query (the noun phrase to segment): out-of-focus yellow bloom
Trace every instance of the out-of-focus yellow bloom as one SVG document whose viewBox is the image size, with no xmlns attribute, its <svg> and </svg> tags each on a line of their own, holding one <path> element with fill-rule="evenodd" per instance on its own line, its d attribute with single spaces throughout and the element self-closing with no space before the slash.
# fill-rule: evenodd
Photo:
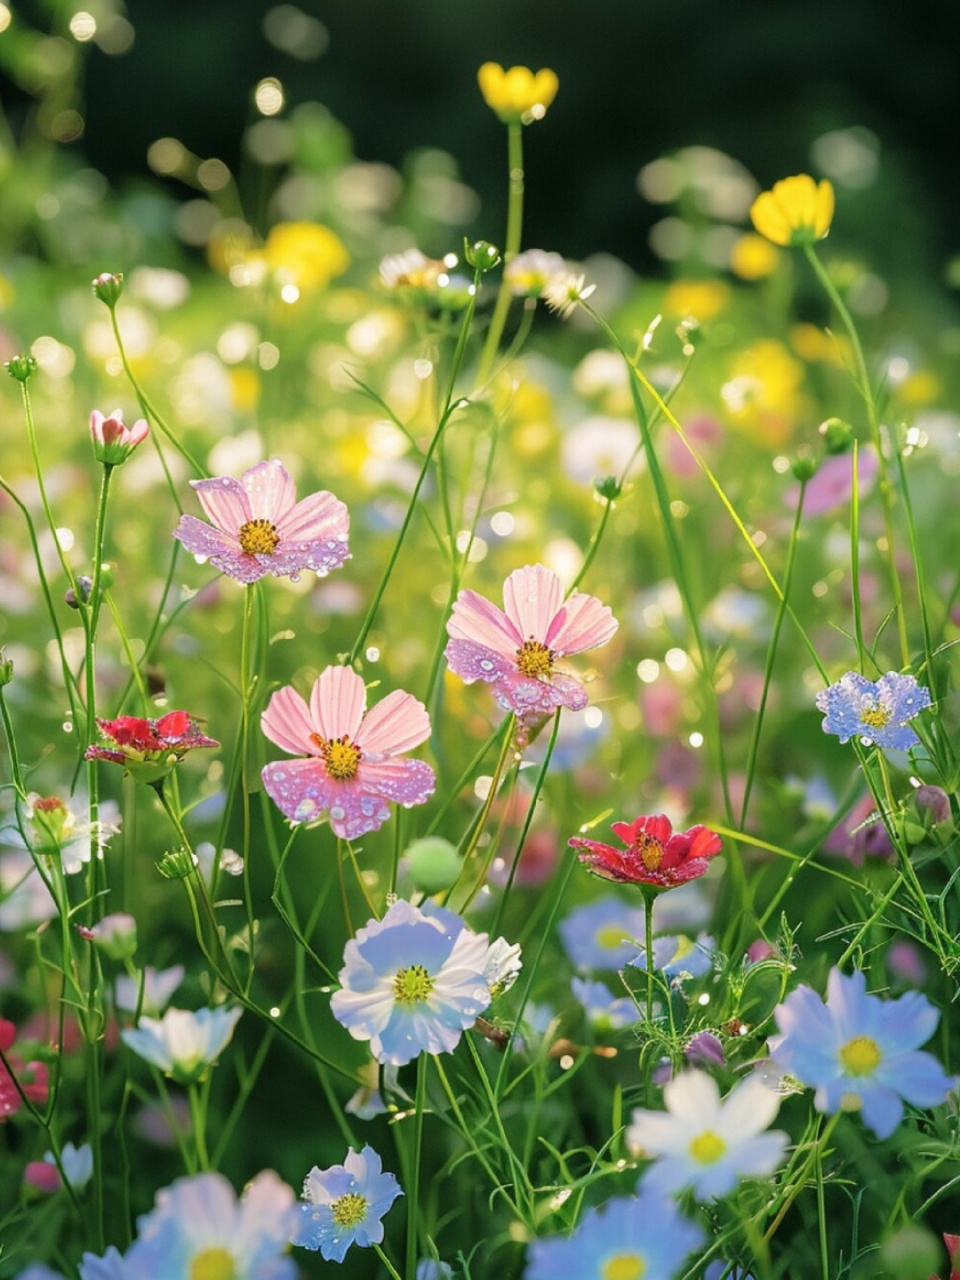
<svg viewBox="0 0 960 1280">
<path fill-rule="evenodd" d="M 263 257 L 269 269 L 283 285 L 291 285 L 302 292 L 325 287 L 334 278 L 344 273 L 351 264 L 350 255 L 337 235 L 329 227 L 311 222 L 290 222 L 277 224 L 269 233 L 263 251 Z"/>
<path fill-rule="evenodd" d="M 758 280 L 770 275 L 776 268 L 780 259 L 779 252 L 770 241 L 759 235 L 749 232 L 739 237 L 732 247 L 730 254 L 730 270 L 741 279 L 751 281 Z"/>
<path fill-rule="evenodd" d="M 497 63 L 487 62 L 478 70 L 478 82 L 484 99 L 504 123 L 518 123 L 527 124 L 543 118 L 556 95 L 559 85 L 558 77 L 551 69 L 542 69 L 535 74 L 527 67 L 515 66 L 506 71 Z"/>
<path fill-rule="evenodd" d="M 230 369 L 230 383 L 232 406 L 238 412 L 250 412 L 256 409 L 259 403 L 261 390 L 261 379 L 256 370 L 245 366 L 236 366 Z"/>
<path fill-rule="evenodd" d="M 920 369 L 910 373 L 900 385 L 897 392 L 900 399 L 905 403 L 918 406 L 929 404 L 937 399 L 942 393 L 942 386 L 940 380 L 930 369 Z"/>
<path fill-rule="evenodd" d="M 0 275 L 0 309 L 5 309 L 11 305 L 14 299 L 14 291 L 13 286 L 7 277 Z"/>
<path fill-rule="evenodd" d="M 729 306 L 731 299 L 731 290 L 724 282 L 717 280 L 677 280 L 667 287 L 663 300 L 663 308 L 666 313 L 682 318 L 693 317 L 701 323 L 709 322 Z"/>
<path fill-rule="evenodd" d="M 801 391 L 806 369 L 775 339 L 762 339 L 735 355 L 731 370 L 731 378 L 720 390 L 731 421 L 753 437 L 771 446 L 782 446 L 789 438 L 798 419 L 807 408 Z"/>
<path fill-rule="evenodd" d="M 848 339 L 843 334 L 828 333 L 812 324 L 802 323 L 791 327 L 789 335 L 792 348 L 803 359 L 809 362 L 821 362 L 835 365 L 842 368 L 852 368 L 853 353 Z"/>
<path fill-rule="evenodd" d="M 757 231 L 775 244 L 786 246 L 809 246 L 828 235 L 834 212 L 835 200 L 832 184 L 826 179 L 816 183 L 810 175 L 802 174 L 786 178 L 774 184 L 772 190 L 761 193 L 751 206 L 750 217 Z"/>
</svg>

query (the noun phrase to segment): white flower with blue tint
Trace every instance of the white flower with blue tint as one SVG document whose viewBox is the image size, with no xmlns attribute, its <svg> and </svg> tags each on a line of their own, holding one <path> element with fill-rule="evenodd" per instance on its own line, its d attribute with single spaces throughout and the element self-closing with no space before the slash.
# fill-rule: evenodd
<svg viewBox="0 0 960 1280">
<path fill-rule="evenodd" d="M 958 1082 L 945 1074 L 938 1060 L 918 1047 L 929 1040 L 938 1025 L 940 1013 L 922 994 L 912 991 L 889 1002 L 866 993 L 866 979 L 861 971 L 845 976 L 836 968 L 829 974 L 826 1003 L 809 987 L 799 985 L 773 1013 L 781 1035 L 768 1041 L 774 1065 L 816 1091 L 814 1102 L 819 1112 L 862 1111 L 864 1123 L 882 1140 L 890 1136 L 902 1119 L 905 1101 L 924 1109 L 941 1104 Z"/>
<path fill-rule="evenodd" d="M 322 1171 L 314 1165 L 304 1182 L 303 1202 L 298 1205 L 299 1220 L 291 1237 L 292 1243 L 321 1253 L 324 1260 L 342 1262 L 347 1251 L 353 1243 L 363 1247 L 381 1243 L 384 1236 L 382 1219 L 397 1197 L 403 1194 L 393 1173 L 383 1173 L 380 1156 L 368 1145 L 358 1154 L 350 1147 L 344 1163 Z"/>
<path fill-rule="evenodd" d="M 714 939 L 702 933 L 695 942 L 684 935 L 661 936 L 654 939 L 653 946 L 654 969 L 677 980 L 700 978 L 712 970 L 714 958 Z M 646 950 L 642 947 L 640 953 L 628 962 L 646 972 Z"/>
<path fill-rule="evenodd" d="M 401 899 L 393 904 L 381 921 L 372 920 L 345 945 L 344 966 L 339 975 L 341 987 L 331 998 L 332 1013 L 356 1040 L 369 1040 L 372 1055 L 378 1062 L 400 1066 L 414 1059 L 422 1050 L 433 1054 L 453 1051 L 465 1031 L 491 1003 L 491 988 L 485 975 L 490 953 L 487 935 L 474 933 L 452 911 L 430 916 Z"/>
<path fill-rule="evenodd" d="M 615 1030 L 635 1024 L 641 1018 L 635 1003 L 630 997 L 615 998 L 604 983 L 574 977 L 571 981 L 571 988 L 574 996 L 583 1008 L 591 1025 L 598 1030 Z"/>
<path fill-rule="evenodd" d="M 202 1077 L 230 1040 L 243 1009 L 219 1007 L 202 1009 L 195 1013 L 174 1008 L 168 1009 L 161 1020 L 141 1016 L 136 1029 L 124 1029 L 120 1034 L 125 1044 L 141 1057 L 181 1083 L 189 1083 Z"/>
<path fill-rule="evenodd" d="M 906 722 L 931 705 L 929 689 L 919 685 L 913 676 L 889 672 L 874 683 L 855 671 L 849 671 L 839 681 L 817 694 L 815 706 L 826 714 L 822 727 L 826 733 L 836 734 L 843 743 L 858 735 L 864 744 L 885 748 L 906 751 L 919 744 L 919 738 Z"/>
<path fill-rule="evenodd" d="M 85 1252 L 79 1266 L 79 1273 L 81 1280 L 135 1280 L 134 1273 L 129 1269 L 125 1260 L 115 1247 L 111 1246 L 102 1258 Z M 26 1280 L 26 1276 L 18 1278 L 20 1280 Z"/>
<path fill-rule="evenodd" d="M 118 1009 L 133 1013 L 140 1002 L 142 1012 L 150 1014 L 160 1013 L 167 1005 L 173 994 L 185 978 L 185 967 L 178 964 L 163 970 L 157 970 L 151 966 L 145 966 L 142 974 L 134 977 L 123 975 L 117 977 L 115 984 L 115 1002 Z"/>
<path fill-rule="evenodd" d="M 780 1096 L 756 1074 L 747 1077 L 722 1100 L 715 1080 L 707 1073 L 693 1069 L 680 1074 L 664 1086 L 665 1112 L 636 1108 L 626 1132 L 627 1147 L 640 1157 L 656 1159 L 643 1179 L 664 1192 L 673 1193 L 692 1188 L 699 1199 L 723 1196 L 734 1190 L 741 1176 L 767 1178 L 781 1163 L 789 1136 L 783 1131 L 765 1132 L 779 1110 Z"/>
<path fill-rule="evenodd" d="M 523 1280 L 557 1280 L 558 1275 L 583 1280 L 673 1280 L 686 1256 L 703 1243 L 701 1229 L 682 1216 L 674 1203 L 652 1190 L 642 1190 L 637 1197 L 611 1199 L 602 1208 L 586 1210 L 572 1235 L 548 1237 L 531 1242 Z"/>
<path fill-rule="evenodd" d="M 645 915 L 642 907 L 631 906 L 613 895 L 607 895 L 571 911 L 559 924 L 559 932 L 565 949 L 572 963 L 579 969 L 620 969 L 636 954 L 636 939 L 643 936 Z"/>
</svg>

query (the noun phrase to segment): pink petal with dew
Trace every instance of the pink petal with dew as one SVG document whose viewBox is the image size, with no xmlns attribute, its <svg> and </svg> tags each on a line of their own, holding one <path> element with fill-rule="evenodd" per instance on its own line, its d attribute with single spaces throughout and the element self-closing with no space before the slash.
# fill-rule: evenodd
<svg viewBox="0 0 960 1280">
<path fill-rule="evenodd" d="M 259 580 L 266 571 L 265 565 L 257 558 L 242 552 L 235 538 L 217 528 L 189 515 L 183 515 L 173 535 L 194 555 L 204 557 L 218 570 L 246 584 Z"/>
<path fill-rule="evenodd" d="M 248 498 L 240 482 L 230 477 L 217 477 L 208 479 L 191 481 L 191 486 L 196 492 L 207 518 L 219 529 L 236 539 L 241 526 L 252 518 Z"/>
<path fill-rule="evenodd" d="M 261 774 L 265 790 L 283 814 L 293 823 L 307 823 L 315 821 L 338 806 L 345 784 L 329 778 L 322 762 L 315 758 L 273 762 L 266 765 Z"/>
<path fill-rule="evenodd" d="M 293 507 L 295 500 L 295 487 L 292 479 L 281 462 L 275 459 L 261 462 L 244 473 L 241 483 L 247 496 L 252 518 L 269 520 L 276 525 Z"/>
<path fill-rule="evenodd" d="M 596 597 L 581 593 L 575 593 L 565 602 L 553 621 L 544 640 L 545 645 L 559 655 L 574 654 L 606 644 L 617 631 L 619 624 L 608 607 L 603 605 Z"/>
<path fill-rule="evenodd" d="M 351 557 L 347 542 L 332 538 L 328 540 L 301 543 L 295 542 L 281 542 L 274 554 L 259 554 L 255 557 L 261 565 L 263 572 L 269 572 L 275 577 L 299 575 L 302 570 L 309 570 L 324 578 L 330 571 L 339 567 Z"/>
<path fill-rule="evenodd" d="M 432 768 L 423 761 L 407 759 L 391 759 L 378 762 L 361 761 L 356 780 L 365 792 L 382 797 L 390 801 L 407 807 L 426 802 L 434 792 L 437 779 Z"/>
<path fill-rule="evenodd" d="M 410 750 L 425 741 L 430 735 L 431 728 L 429 715 L 423 703 L 405 691 L 395 690 L 369 710 L 358 732 L 356 740 L 363 753 L 365 759 L 382 756 L 395 756 Z"/>
<path fill-rule="evenodd" d="M 366 703 L 366 693 L 363 680 L 355 671 L 345 666 L 329 666 L 321 673 L 314 685 L 310 699 L 310 712 L 315 728 L 322 738 L 329 740 L 345 736 L 354 742 L 360 727 Z"/>
<path fill-rule="evenodd" d="M 502 679 L 510 673 L 516 671 L 516 656 L 509 658 L 481 645 L 459 639 L 453 639 L 448 642 L 444 653 L 450 669 L 468 683 L 478 680 L 492 682 Z"/>
<path fill-rule="evenodd" d="M 470 590 L 460 592 L 453 606 L 452 614 L 447 623 L 447 632 L 453 639 L 468 641 L 485 647 L 505 656 L 515 657 L 524 639 L 500 609 L 485 598 Z"/>
<path fill-rule="evenodd" d="M 261 717 L 261 730 L 268 738 L 284 750 L 294 755 L 317 755 L 317 749 L 310 736 L 315 732 L 307 703 L 294 688 L 287 686 L 275 691 Z"/>
<path fill-rule="evenodd" d="M 518 672 L 512 672 L 494 684 L 494 693 L 499 704 L 505 709 L 513 712 L 522 719 L 529 721 L 550 715 L 559 707 L 565 707 L 571 710 L 582 710 L 588 703 L 587 693 L 577 681 L 569 677 L 554 675 L 548 681 L 524 676 Z"/>
<path fill-rule="evenodd" d="M 338 837 L 352 841 L 378 830 L 391 816 L 390 807 L 383 798 L 363 786 L 359 778 L 339 784 L 337 797 L 329 809 L 329 820 L 331 828 Z"/>
<path fill-rule="evenodd" d="M 275 521 L 281 540 L 302 543 L 328 539 L 345 540 L 349 531 L 349 513 L 345 504 L 328 491 L 321 491 L 304 498 Z"/>
<path fill-rule="evenodd" d="M 540 564 L 533 566 L 527 566 L 513 572 L 504 583 L 504 605 L 507 616 L 516 628 L 523 640 L 531 638 L 543 642 L 553 621 L 563 602 L 563 595 L 560 578 Z"/>
</svg>

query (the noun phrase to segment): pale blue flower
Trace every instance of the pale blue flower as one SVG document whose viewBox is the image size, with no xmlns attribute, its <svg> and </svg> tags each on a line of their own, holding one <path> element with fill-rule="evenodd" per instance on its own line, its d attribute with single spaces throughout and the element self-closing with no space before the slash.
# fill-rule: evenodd
<svg viewBox="0 0 960 1280">
<path fill-rule="evenodd" d="M 559 932 L 565 949 L 572 963 L 579 969 L 618 969 L 623 967 L 636 952 L 636 939 L 643 936 L 645 915 L 642 906 L 631 906 L 614 895 L 606 895 L 573 910 L 558 924 Z"/>
<path fill-rule="evenodd" d="M 125 1260 L 115 1247 L 111 1246 L 103 1257 L 98 1257 L 85 1252 L 79 1267 L 80 1280 L 135 1280 L 134 1273 L 130 1271 Z"/>
<path fill-rule="evenodd" d="M 214 1009 L 204 1008 L 195 1013 L 170 1007 L 161 1020 L 141 1016 L 136 1029 L 126 1029 L 121 1032 L 121 1038 L 127 1046 L 144 1059 L 181 1083 L 189 1083 L 202 1077 L 230 1040 L 242 1010 L 239 1006 L 228 1008 L 222 1006 Z"/>
<path fill-rule="evenodd" d="M 607 1280 L 610 1276 L 627 1275 L 642 1276 L 644 1280 L 673 1280 L 687 1255 L 703 1243 L 703 1235 L 699 1227 L 684 1218 L 674 1203 L 653 1190 L 642 1190 L 636 1197 L 611 1199 L 601 1208 L 588 1210 L 571 1236 L 555 1236 L 533 1241 L 529 1248 L 524 1280 L 557 1280 L 557 1276 L 568 1276 L 580 1280 Z"/>
<path fill-rule="evenodd" d="M 699 978 L 709 973 L 713 967 L 715 940 L 705 934 L 700 934 L 695 942 L 684 935 L 661 936 L 653 940 L 654 969 L 677 980 Z M 628 962 L 646 972 L 646 948 L 641 948 L 640 953 Z"/>
<path fill-rule="evenodd" d="M 704 1280 L 754 1280 L 753 1275 L 730 1263 L 722 1260 L 714 1260 L 707 1267 L 704 1273 Z"/>
<path fill-rule="evenodd" d="M 897 999 L 886 1001 L 866 993 L 866 979 L 861 971 L 845 976 L 836 968 L 829 973 L 826 1004 L 812 988 L 800 986 L 773 1012 L 781 1035 L 768 1041 L 774 1066 L 815 1090 L 815 1107 L 822 1112 L 862 1110 L 864 1122 L 881 1140 L 890 1136 L 903 1118 L 903 1101 L 926 1109 L 943 1103 L 958 1081 L 946 1075 L 937 1059 L 918 1048 L 932 1037 L 941 1014 L 921 993 L 911 991 Z"/>
<path fill-rule="evenodd" d="M 322 1171 L 314 1165 L 304 1182 L 303 1202 L 298 1205 L 299 1220 L 291 1237 L 292 1243 L 321 1253 L 324 1260 L 342 1262 L 348 1249 L 355 1243 L 363 1248 L 382 1243 L 384 1235 L 382 1219 L 397 1197 L 403 1194 L 393 1173 L 383 1173 L 379 1155 L 367 1144 L 358 1155 L 350 1147 L 344 1163 Z"/>
<path fill-rule="evenodd" d="M 490 950 L 487 935 L 474 933 L 452 911 L 430 916 L 402 899 L 393 904 L 381 921 L 372 920 L 346 945 L 339 989 L 331 998 L 332 1013 L 355 1039 L 369 1041 L 372 1056 L 382 1064 L 403 1065 L 424 1051 L 434 1054 L 453 1051 L 465 1031 L 491 1003 L 491 990 L 486 975 Z"/>
<path fill-rule="evenodd" d="M 45 1265 L 40 1263 L 30 1264 L 25 1270 L 17 1273 L 15 1280 L 64 1280 L 62 1273 L 54 1271 Z"/>
<path fill-rule="evenodd" d="M 416 1280 L 453 1280 L 453 1272 L 451 1266 L 444 1262 L 427 1258 L 418 1262 L 416 1270 Z"/>
<path fill-rule="evenodd" d="M 67 1183 L 76 1191 L 82 1190 L 93 1175 L 93 1158 L 90 1143 L 84 1143 L 78 1148 L 68 1141 L 61 1148 L 61 1162 Z M 45 1164 L 56 1165 L 54 1154 L 48 1151 L 43 1157 Z"/>
<path fill-rule="evenodd" d="M 919 737 L 905 724 L 932 703 L 929 690 L 918 684 L 914 676 L 889 672 L 874 683 L 855 671 L 849 671 L 839 681 L 817 694 L 815 706 L 826 714 L 822 727 L 825 732 L 837 735 L 842 743 L 857 735 L 867 745 L 905 751 L 919 744 Z"/>
<path fill-rule="evenodd" d="M 575 977 L 571 981 L 571 988 L 574 996 L 583 1008 L 591 1025 L 602 1030 L 615 1030 L 635 1024 L 640 1018 L 635 1002 L 629 997 L 615 998 L 604 983 Z"/>
</svg>

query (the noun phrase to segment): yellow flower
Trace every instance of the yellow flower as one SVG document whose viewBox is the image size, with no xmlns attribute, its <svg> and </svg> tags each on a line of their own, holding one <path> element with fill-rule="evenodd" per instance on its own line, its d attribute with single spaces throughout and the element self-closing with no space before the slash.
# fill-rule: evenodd
<svg viewBox="0 0 960 1280">
<path fill-rule="evenodd" d="M 764 238 L 751 232 L 740 236 L 730 250 L 730 267 L 733 273 L 743 280 L 753 281 L 761 279 L 773 273 L 777 266 L 780 258 L 779 251 Z"/>
<path fill-rule="evenodd" d="M 478 82 L 484 99 L 504 123 L 528 123 L 542 119 L 557 93 L 559 82 L 555 72 L 544 68 L 535 74 L 527 67 L 515 66 L 506 71 L 497 63 L 487 62 L 478 70 Z"/>
<path fill-rule="evenodd" d="M 678 280 L 669 285 L 664 294 L 663 303 L 664 310 L 671 315 L 683 317 L 693 317 L 701 323 L 707 323 L 728 307 L 732 296 L 729 287 L 720 280 Z"/>
<path fill-rule="evenodd" d="M 337 235 L 329 227 L 311 222 L 289 222 L 277 224 L 269 233 L 262 253 L 269 268 L 283 284 L 290 285 L 301 291 L 325 287 L 331 279 L 346 271 L 351 261 L 349 253 Z"/>
<path fill-rule="evenodd" d="M 776 244 L 784 246 L 810 246 L 828 234 L 833 216 L 835 203 L 832 184 L 826 180 L 816 183 L 810 175 L 802 174 L 784 179 L 774 184 L 772 190 L 761 193 L 750 208 L 750 216 L 757 231 Z"/>
</svg>

